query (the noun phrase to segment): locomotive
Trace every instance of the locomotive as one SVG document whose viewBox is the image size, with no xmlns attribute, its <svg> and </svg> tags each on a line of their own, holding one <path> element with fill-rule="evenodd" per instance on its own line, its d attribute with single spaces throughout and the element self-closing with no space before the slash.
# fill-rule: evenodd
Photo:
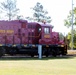
<svg viewBox="0 0 76 75">
<path fill-rule="evenodd" d="M 42 57 L 43 55 L 47 56 L 51 55 L 53 56 L 62 55 L 66 55 L 67 53 L 67 45 L 65 41 L 65 37 L 62 41 L 59 37 L 59 33 L 58 32 L 54 32 L 52 31 L 53 27 L 52 25 L 46 23 L 30 22 L 26 21 L 28 20 L 13 20 L 11 21 L 0 21 L 0 57 L 6 54 L 12 55 L 21 54 L 29 55 L 33 57 L 35 55 L 39 55 L 38 50 L 38 45 L 41 45 L 42 47 Z"/>
</svg>

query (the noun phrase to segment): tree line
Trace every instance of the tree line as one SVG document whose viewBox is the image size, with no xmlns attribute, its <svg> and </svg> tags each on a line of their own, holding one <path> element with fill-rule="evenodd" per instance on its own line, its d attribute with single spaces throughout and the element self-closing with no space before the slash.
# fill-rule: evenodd
<svg viewBox="0 0 76 75">
<path fill-rule="evenodd" d="M 48 11 L 44 10 L 44 8 L 42 4 L 38 2 L 36 4 L 33 8 L 29 8 L 33 11 L 32 17 L 28 16 L 24 18 L 21 17 L 23 16 L 19 15 L 18 14 L 20 10 L 19 7 L 18 9 L 16 3 L 18 2 L 15 0 L 5 0 L 5 1 L 0 3 L 0 15 L 1 13 L 5 14 L 5 17 L 7 17 L 7 20 L 19 19 L 29 19 L 27 20 L 39 22 L 45 21 L 49 23 L 51 22 L 51 18 L 52 17 L 48 16 Z M 1 18 L 1 17 L 0 16 L 0 18 Z"/>
</svg>

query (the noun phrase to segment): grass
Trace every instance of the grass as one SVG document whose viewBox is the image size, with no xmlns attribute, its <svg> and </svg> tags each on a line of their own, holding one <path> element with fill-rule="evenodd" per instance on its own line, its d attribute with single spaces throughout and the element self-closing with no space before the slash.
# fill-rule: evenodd
<svg viewBox="0 0 76 75">
<path fill-rule="evenodd" d="M 0 58 L 0 75 L 76 75 L 76 57 L 72 56 L 74 57 L 60 57 L 52 58 L 54 57 L 48 58 L 44 58 L 40 60 L 37 58 Z"/>
</svg>

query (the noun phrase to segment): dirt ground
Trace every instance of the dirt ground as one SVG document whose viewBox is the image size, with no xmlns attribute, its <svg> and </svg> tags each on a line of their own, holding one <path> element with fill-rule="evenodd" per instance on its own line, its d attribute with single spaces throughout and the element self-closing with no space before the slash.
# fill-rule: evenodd
<svg viewBox="0 0 76 75">
<path fill-rule="evenodd" d="M 73 54 L 76 55 L 76 50 L 68 50 L 68 54 L 72 54 L 71 55 Z"/>
</svg>

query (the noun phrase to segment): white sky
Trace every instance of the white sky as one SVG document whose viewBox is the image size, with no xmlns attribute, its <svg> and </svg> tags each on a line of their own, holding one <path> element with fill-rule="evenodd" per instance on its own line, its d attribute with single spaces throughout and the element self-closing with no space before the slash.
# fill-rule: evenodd
<svg viewBox="0 0 76 75">
<path fill-rule="evenodd" d="M 21 13 L 22 14 L 24 14 L 24 16 L 29 16 L 32 12 L 30 8 L 35 6 L 37 1 L 38 2 L 39 2 L 43 5 L 44 9 L 48 11 L 49 16 L 51 16 L 52 20 L 51 24 L 55 27 L 54 28 L 53 30 L 55 31 L 62 32 L 63 34 L 66 33 L 64 34 L 69 33 L 67 32 L 71 30 L 67 28 L 64 26 L 64 19 L 66 19 L 68 14 L 69 14 L 69 10 L 72 10 L 72 4 L 72 0 L 17 0 L 18 4 L 19 9 L 20 7 Z M 74 6 L 73 7 L 76 7 L 76 0 L 73 0 Z"/>
<path fill-rule="evenodd" d="M 55 27 L 54 28 L 53 30 L 58 32 L 62 32 L 63 34 L 66 33 L 64 34 L 68 33 L 69 29 L 67 29 L 64 25 L 64 19 L 66 19 L 68 14 L 69 14 L 69 10 L 72 10 L 72 0 L 17 0 L 17 6 L 20 10 L 20 15 L 24 15 L 24 17 L 31 16 L 32 12 L 32 10 L 30 8 L 35 6 L 37 2 L 39 2 L 43 5 L 44 9 L 48 11 L 48 15 L 51 16 L 52 20 L 51 24 Z M 76 6 L 76 0 L 73 0 L 74 6 L 75 8 Z"/>
</svg>

